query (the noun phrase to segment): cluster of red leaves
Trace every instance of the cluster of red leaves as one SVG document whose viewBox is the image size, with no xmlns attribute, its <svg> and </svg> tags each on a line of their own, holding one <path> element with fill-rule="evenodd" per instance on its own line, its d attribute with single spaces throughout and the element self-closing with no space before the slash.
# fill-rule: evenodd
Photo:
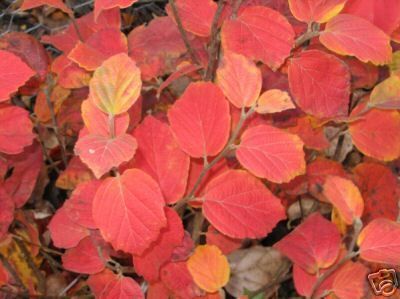
<svg viewBox="0 0 400 299">
<path fill-rule="evenodd" d="M 244 239 L 263 239 L 283 220 L 301 220 L 300 224 L 270 248 L 293 262 L 293 281 L 298 294 L 311 298 L 334 295 L 339 298 L 365 298 L 368 293 L 366 274 L 381 266 L 400 267 L 400 226 L 397 222 L 399 187 L 395 172 L 400 154 L 400 52 L 395 51 L 400 40 L 400 3 L 396 0 L 246 0 L 242 1 L 182 0 L 170 1 L 166 8 L 167 15 L 135 28 L 127 36 L 121 32 L 120 10 L 135 4 L 136 0 L 95 0 L 94 12 L 77 19 L 64 31 L 37 40 L 24 33 L 9 33 L 0 39 L 0 221 L 1 255 L 16 236 L 16 227 L 23 225 L 33 257 L 41 254 L 32 246 L 46 243 L 36 223 L 42 216 L 24 207 L 48 169 L 64 163 L 56 187 L 71 191 L 68 200 L 52 215 L 47 227 L 54 247 L 63 249 L 61 266 L 68 271 L 88 275 L 81 283 L 89 286 L 96 298 L 144 298 L 145 292 L 148 298 L 221 298 L 231 276 L 227 255 L 246 245 Z M 73 18 L 73 12 L 60 0 L 24 0 L 21 11 L 48 4 Z M 0 284 L 14 291 L 20 286 L 10 271 L 10 264 L 0 264 Z M 51 58 L 42 43 L 51 44 L 63 53 Z M 32 295 L 45 293 L 35 280 L 28 288 Z M 301 215 L 293 216 L 292 207 L 300 205 Z M 301 207 L 303 201 L 313 201 L 312 208 Z M 30 115 L 29 110 L 32 97 L 36 99 Z"/>
</svg>

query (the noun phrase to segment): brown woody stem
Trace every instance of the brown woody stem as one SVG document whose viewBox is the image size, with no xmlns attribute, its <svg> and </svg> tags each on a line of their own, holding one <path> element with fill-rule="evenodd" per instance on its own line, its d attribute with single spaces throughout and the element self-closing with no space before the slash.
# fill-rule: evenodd
<svg viewBox="0 0 400 299">
<path fill-rule="evenodd" d="M 219 0 L 218 3 L 218 7 L 213 19 L 212 23 L 211 32 L 211 43 L 208 50 L 208 55 L 209 61 L 206 72 L 204 78 L 205 81 L 213 81 L 214 79 L 216 67 L 218 61 L 219 51 L 218 52 L 220 41 L 218 35 L 219 30 L 218 27 L 219 20 L 223 10 L 225 4 L 225 0 Z"/>
<path fill-rule="evenodd" d="M 173 16 L 176 22 L 181 35 L 183 41 L 185 45 L 192 60 L 195 64 L 201 65 L 199 60 L 189 41 L 188 37 L 184 28 L 182 24 L 182 22 L 179 16 L 178 10 L 176 6 L 175 0 L 169 0 L 169 4 L 170 4 Z"/>
</svg>

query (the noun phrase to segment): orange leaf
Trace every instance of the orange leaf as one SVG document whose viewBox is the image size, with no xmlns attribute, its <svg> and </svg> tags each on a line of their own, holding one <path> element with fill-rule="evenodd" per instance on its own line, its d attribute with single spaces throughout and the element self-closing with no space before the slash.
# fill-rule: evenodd
<svg viewBox="0 0 400 299">
<path fill-rule="evenodd" d="M 133 60 L 123 53 L 113 56 L 108 59 L 95 71 L 92 79 L 90 82 L 90 99 L 92 103 L 104 112 L 113 115 L 117 115 L 127 111 L 135 103 L 139 97 L 142 84 L 140 76 L 140 71 Z"/>
<path fill-rule="evenodd" d="M 364 203 L 359 190 L 352 181 L 343 178 L 338 176 L 328 176 L 323 187 L 323 193 L 332 204 L 337 208 L 339 213 L 342 218 L 348 225 L 352 225 L 354 220 L 361 218 L 363 211 L 364 207 Z"/>
<path fill-rule="evenodd" d="M 400 223 L 383 218 L 379 218 L 370 222 L 361 232 L 356 243 L 359 245 L 360 257 L 365 260 L 372 262 L 400 266 L 399 255 L 400 257 Z"/>
<path fill-rule="evenodd" d="M 202 289 L 211 293 L 215 292 L 227 284 L 230 274 L 230 267 L 227 258 L 222 253 L 219 248 L 213 245 L 201 245 L 196 248 L 194 253 L 187 262 L 188 269 L 196 284 Z"/>
<path fill-rule="evenodd" d="M 75 152 L 81 159 L 93 172 L 97 179 L 114 167 L 118 167 L 121 163 L 129 161 L 134 156 L 137 146 L 136 138 L 128 134 L 123 134 L 112 138 L 99 135 L 94 135 L 90 134 L 79 138 L 75 146 Z"/>
<path fill-rule="evenodd" d="M 137 169 L 131 169 L 126 171 L 121 175 L 117 177 L 110 177 L 104 180 L 96 193 L 93 204 L 93 218 L 101 233 L 104 239 L 112 244 L 115 249 L 125 251 L 132 254 L 142 254 L 159 235 L 161 229 L 166 226 L 166 217 L 163 209 L 165 204 L 161 191 L 156 182 L 148 175 L 142 171 Z"/>
<path fill-rule="evenodd" d="M 384 161 L 390 161 L 400 157 L 400 113 L 396 111 L 371 109 L 369 112 L 364 115 L 361 119 L 354 122 L 349 125 L 349 129 L 354 145 L 363 153 L 368 156 Z"/>
<path fill-rule="evenodd" d="M 374 64 L 379 65 L 387 64 L 391 61 L 392 51 L 390 44 L 390 37 L 386 35 L 383 31 L 364 19 L 353 15 L 344 14 L 340 14 L 327 23 L 325 29 L 320 35 L 320 42 L 330 50 L 342 55 L 349 55 L 357 57 L 361 61 L 366 62 L 370 61 Z"/>
<path fill-rule="evenodd" d="M 281 112 L 290 109 L 294 109 L 296 108 L 291 99 L 288 93 L 279 89 L 271 89 L 264 92 L 259 98 L 257 102 L 256 112 L 261 114 L 274 113 Z"/>
<path fill-rule="evenodd" d="M 221 38 L 224 49 L 244 55 L 254 60 L 259 60 L 266 64 L 273 69 L 278 69 L 289 55 L 294 43 L 294 39 L 295 35 L 292 27 L 285 17 L 278 12 L 265 6 L 251 6 L 243 9 L 240 13 L 237 19 L 227 20 L 224 23 L 221 34 Z"/>
<path fill-rule="evenodd" d="M 347 0 L 289 0 L 289 6 L 291 11 L 295 18 L 301 21 L 308 23 L 313 22 L 324 23 L 328 21 L 342 10 Z"/>
<path fill-rule="evenodd" d="M 277 183 L 287 182 L 299 175 L 305 173 L 305 164 L 303 147 L 303 143 L 300 138 L 296 135 L 288 133 L 280 129 L 267 125 L 259 125 L 248 129 L 244 132 L 241 138 L 241 142 L 238 147 L 236 153 L 237 158 L 242 165 L 256 176 L 264 178 Z"/>
<path fill-rule="evenodd" d="M 261 90 L 262 82 L 261 72 L 254 62 L 246 57 L 238 54 L 230 53 L 226 53 L 223 58 L 221 63 L 217 71 L 217 82 L 227 98 L 233 105 L 239 108 L 252 106 L 259 96 Z"/>
</svg>

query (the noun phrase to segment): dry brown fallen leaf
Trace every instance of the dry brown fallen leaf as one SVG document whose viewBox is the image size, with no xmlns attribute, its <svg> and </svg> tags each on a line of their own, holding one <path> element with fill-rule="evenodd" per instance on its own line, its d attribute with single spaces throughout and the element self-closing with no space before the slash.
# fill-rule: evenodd
<svg viewBox="0 0 400 299">
<path fill-rule="evenodd" d="M 238 297 L 243 294 L 245 289 L 251 292 L 261 291 L 265 287 L 266 297 L 267 299 L 270 292 L 274 292 L 279 285 L 279 281 L 289 272 L 290 264 L 289 260 L 284 257 L 276 250 L 271 247 L 257 246 L 247 249 L 238 250 L 228 256 L 231 269 L 231 279 L 225 289 L 233 296 Z"/>
</svg>

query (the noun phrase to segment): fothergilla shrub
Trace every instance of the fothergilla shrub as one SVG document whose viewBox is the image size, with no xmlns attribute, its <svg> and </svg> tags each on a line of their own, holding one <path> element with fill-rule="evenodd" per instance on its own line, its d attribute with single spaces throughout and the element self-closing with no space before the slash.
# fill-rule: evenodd
<svg viewBox="0 0 400 299">
<path fill-rule="evenodd" d="M 69 0 L 5 0 L 0 5 L 0 137 L 0 298 L 7 298 L 199 298 L 336 298 L 347 299 L 394 295 L 398 284 L 395 272 L 400 266 L 399 182 L 400 126 L 400 1 L 352 0 Z"/>
</svg>

